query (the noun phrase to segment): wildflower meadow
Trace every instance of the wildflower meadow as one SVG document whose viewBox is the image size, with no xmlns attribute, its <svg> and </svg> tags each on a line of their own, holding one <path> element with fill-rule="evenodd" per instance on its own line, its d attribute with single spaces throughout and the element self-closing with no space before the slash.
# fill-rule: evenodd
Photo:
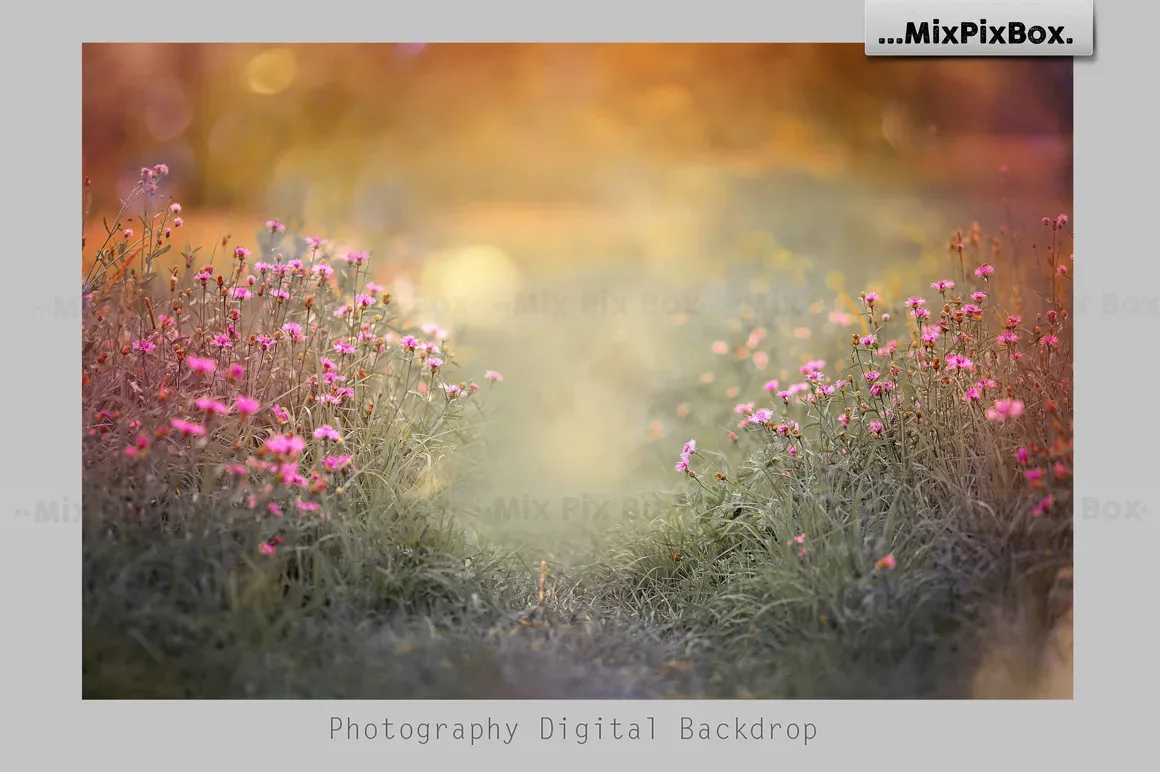
<svg viewBox="0 0 1160 772">
<path fill-rule="evenodd" d="M 449 469 L 468 469 L 488 451 L 489 396 L 511 384 L 500 372 L 462 363 L 453 334 L 404 314 L 379 283 L 375 252 L 277 219 L 255 223 L 250 239 L 188 245 L 181 203 L 168 194 L 169 168 L 145 167 L 117 217 L 105 221 L 103 242 L 84 244 L 82 363 L 84 694 L 103 698 L 370 698 L 663 697 L 858 698 L 1071 696 L 1069 627 L 1072 542 L 1072 226 L 1067 214 L 1052 213 L 1030 233 L 968 227 L 951 235 L 938 271 L 896 294 L 877 286 L 853 290 L 820 332 L 783 342 L 779 325 L 743 308 L 732 326 L 689 353 L 667 408 L 691 415 L 683 441 L 654 443 L 648 462 L 672 481 L 644 516 L 613 523 L 610 545 L 565 565 L 557 557 L 503 548 L 440 498 Z M 502 420 L 536 421 L 531 410 Z"/>
</svg>

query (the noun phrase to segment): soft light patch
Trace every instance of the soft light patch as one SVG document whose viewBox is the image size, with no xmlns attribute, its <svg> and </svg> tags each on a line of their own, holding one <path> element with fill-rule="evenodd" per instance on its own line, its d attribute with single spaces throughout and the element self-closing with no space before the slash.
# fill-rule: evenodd
<svg viewBox="0 0 1160 772">
<path fill-rule="evenodd" d="M 297 75 L 297 65 L 292 51 L 287 48 L 278 48 L 265 51 L 252 58 L 247 64 L 244 70 L 244 82 L 252 92 L 264 95 L 273 95 L 284 91 L 291 86 Z"/>
<path fill-rule="evenodd" d="M 476 245 L 455 250 L 433 256 L 424 268 L 420 280 L 420 295 L 432 303 L 448 323 L 464 323 L 478 325 L 501 325 L 509 322 L 515 310 L 522 281 L 521 274 L 514 262 L 501 250 L 493 246 Z"/>
</svg>

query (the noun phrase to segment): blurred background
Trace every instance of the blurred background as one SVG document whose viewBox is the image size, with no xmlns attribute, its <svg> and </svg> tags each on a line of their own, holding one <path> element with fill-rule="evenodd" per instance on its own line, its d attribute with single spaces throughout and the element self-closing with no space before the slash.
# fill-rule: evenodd
<svg viewBox="0 0 1160 772">
<path fill-rule="evenodd" d="M 94 212 L 111 214 L 144 165 L 169 164 L 171 193 L 184 205 L 185 236 L 195 244 L 229 233 L 234 244 L 255 243 L 260 224 L 271 217 L 340 245 L 373 251 L 378 274 L 416 322 L 436 321 L 451 332 L 459 363 L 478 380 L 484 368 L 502 370 L 506 379 L 490 396 L 489 454 L 479 477 L 446 493 L 486 517 L 501 499 L 563 501 L 589 495 L 612 500 L 673 478 L 672 465 L 699 406 L 679 396 L 686 384 L 723 403 L 764 397 L 735 383 L 698 381 L 713 361 L 710 343 L 734 332 L 738 304 L 756 305 L 769 320 L 762 377 L 788 377 L 805 358 L 825 354 L 822 337 L 840 338 L 830 318 L 864 287 L 912 295 L 949 270 L 946 241 L 955 228 L 1030 229 L 1042 216 L 1071 211 L 1071 60 L 1039 59 L 871 59 L 860 45 L 562 45 L 552 44 L 184 45 L 90 44 L 84 47 L 83 173 L 93 179 Z M 519 538 L 562 531 L 559 516 L 517 526 Z M 664 462 L 645 451 L 658 442 Z"/>
</svg>

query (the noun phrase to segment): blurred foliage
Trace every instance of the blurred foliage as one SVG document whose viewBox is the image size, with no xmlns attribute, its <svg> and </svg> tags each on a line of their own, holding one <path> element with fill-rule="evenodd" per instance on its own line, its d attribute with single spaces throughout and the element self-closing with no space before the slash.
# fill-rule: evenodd
<svg viewBox="0 0 1160 772">
<path fill-rule="evenodd" d="M 850 175 L 909 186 L 945 178 L 949 167 L 963 180 L 981 180 L 996 170 L 985 149 L 1011 154 L 1002 137 L 1020 137 L 1019 152 L 1030 157 L 1071 130 L 1070 60 L 986 60 L 867 59 L 860 45 L 728 45 L 706 44 L 533 45 L 213 45 L 91 44 L 84 49 L 84 154 L 86 174 L 104 178 L 164 159 L 187 185 L 179 193 L 189 206 L 216 208 L 310 208 L 349 218 L 352 211 L 388 212 L 402 226 L 414 213 L 494 200 L 613 204 L 625 177 L 640 179 L 661 169 L 702 165 L 747 175 L 779 168 L 796 168 L 818 176 Z M 1043 160 L 1029 157 L 1025 162 L 1041 189 Z M 953 160 L 945 155 L 955 138 L 965 138 Z M 1068 186 L 1070 174 L 1065 168 L 1051 183 Z"/>
</svg>

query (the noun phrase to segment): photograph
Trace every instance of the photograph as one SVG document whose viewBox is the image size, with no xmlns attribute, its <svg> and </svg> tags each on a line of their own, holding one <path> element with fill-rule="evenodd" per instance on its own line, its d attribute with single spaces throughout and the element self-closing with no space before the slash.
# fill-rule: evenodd
<svg viewBox="0 0 1160 772">
<path fill-rule="evenodd" d="M 81 424 L 82 698 L 96 700 L 1073 700 L 1073 58 L 868 56 L 863 43 L 409 43 L 84 43 L 81 55 Z M 567 732 L 565 710 L 547 722 Z"/>
</svg>

